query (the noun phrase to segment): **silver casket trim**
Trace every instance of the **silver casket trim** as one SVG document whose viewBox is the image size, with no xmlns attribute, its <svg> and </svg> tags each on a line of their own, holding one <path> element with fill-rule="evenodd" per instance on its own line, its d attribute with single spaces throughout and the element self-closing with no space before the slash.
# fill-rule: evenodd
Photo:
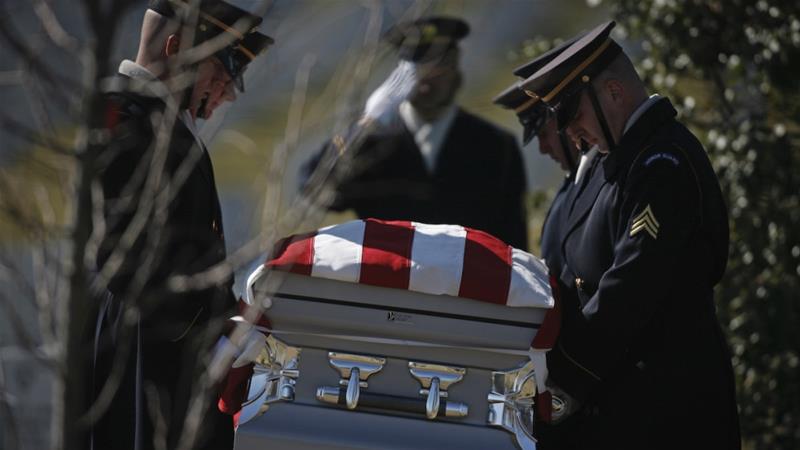
<svg viewBox="0 0 800 450">
<path fill-rule="evenodd" d="M 501 428 L 514 435 L 517 445 L 524 450 L 536 450 L 536 440 L 533 435 L 535 397 L 536 395 L 535 370 L 532 360 L 516 368 L 492 372 L 492 390 L 488 395 L 489 407 L 487 418 L 488 425 Z M 293 387 L 300 374 L 298 368 L 301 348 L 290 346 L 271 335 L 266 338 L 267 344 L 256 362 L 253 375 L 250 381 L 247 398 L 243 404 L 239 419 L 239 426 L 265 413 L 274 402 L 293 401 Z"/>
</svg>

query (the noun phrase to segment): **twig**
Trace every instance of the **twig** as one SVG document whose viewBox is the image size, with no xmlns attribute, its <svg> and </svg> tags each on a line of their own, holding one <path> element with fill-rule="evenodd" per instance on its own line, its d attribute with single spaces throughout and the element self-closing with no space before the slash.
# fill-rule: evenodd
<svg viewBox="0 0 800 450">
<path fill-rule="evenodd" d="M 43 147 L 63 155 L 74 155 L 74 150 L 59 144 L 51 140 L 43 138 L 38 131 L 36 131 L 25 124 L 11 117 L 4 114 L 0 114 L 0 126 L 4 131 L 19 137 L 32 144 Z"/>
<path fill-rule="evenodd" d="M 2 350 L 0 348 L 0 413 L 0 417 L 5 417 L 5 424 L 3 424 L 3 430 L 7 433 L 6 441 L 10 449 L 16 449 L 20 448 L 19 443 L 19 427 L 14 412 L 14 406 L 12 403 L 11 395 L 6 384 L 5 363 Z"/>
<path fill-rule="evenodd" d="M 59 99 L 68 106 L 71 102 L 67 94 L 69 92 L 79 92 L 79 85 L 76 81 L 66 77 L 53 70 L 42 63 L 36 52 L 18 37 L 26 35 L 17 30 L 8 22 L 7 18 L 12 16 L 7 10 L 0 13 L 0 36 L 4 37 L 6 43 L 26 64 L 31 69 L 32 73 L 46 81 L 51 89 L 50 94 Z"/>
<path fill-rule="evenodd" d="M 47 35 L 53 43 L 70 53 L 75 53 L 79 46 L 78 40 L 74 37 L 68 34 L 62 27 L 50 5 L 50 1 L 40 0 L 35 0 L 34 5 L 34 9 Z"/>
<path fill-rule="evenodd" d="M 0 291 L 0 304 L 5 312 L 6 319 L 10 324 L 20 346 L 30 353 L 35 360 L 50 368 L 55 368 L 53 360 L 43 353 L 37 344 L 35 339 L 31 335 L 25 328 L 25 322 L 17 312 L 11 301 Z"/>
</svg>

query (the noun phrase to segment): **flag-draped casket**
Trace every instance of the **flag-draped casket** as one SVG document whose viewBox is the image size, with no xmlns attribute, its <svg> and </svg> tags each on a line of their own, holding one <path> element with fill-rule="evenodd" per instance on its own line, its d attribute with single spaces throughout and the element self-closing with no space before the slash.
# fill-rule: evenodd
<svg viewBox="0 0 800 450">
<path fill-rule="evenodd" d="M 228 384 L 220 402 L 221 409 L 237 415 L 236 449 L 479 449 L 535 449 L 531 436 L 534 414 L 546 419 L 551 402 L 544 383 L 547 374 L 545 355 L 557 335 L 559 320 L 546 269 L 540 260 L 485 233 L 463 227 L 368 219 L 353 221 L 282 240 L 271 255 L 250 274 L 246 286 L 248 309 L 237 320 L 255 323 L 268 342 L 253 366 L 238 367 L 229 374 Z"/>
</svg>

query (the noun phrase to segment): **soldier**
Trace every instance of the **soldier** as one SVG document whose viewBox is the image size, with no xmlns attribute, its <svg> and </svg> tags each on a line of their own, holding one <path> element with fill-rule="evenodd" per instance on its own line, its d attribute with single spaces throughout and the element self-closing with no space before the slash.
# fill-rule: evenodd
<svg viewBox="0 0 800 450">
<path fill-rule="evenodd" d="M 556 347 L 547 355 L 551 381 L 571 397 L 577 428 L 561 448 L 736 448 L 740 448 L 739 428 L 730 356 L 714 311 L 713 290 L 725 271 L 728 247 L 727 213 L 716 177 L 702 146 L 686 127 L 675 120 L 676 111 L 665 97 L 649 96 L 629 59 L 609 36 L 614 22 L 601 25 L 582 37 L 521 84 L 525 92 L 549 105 L 575 145 L 595 144 L 602 155 L 593 161 L 568 216 L 562 244 L 564 264 L 560 279 L 563 304 L 563 324 Z"/>
<path fill-rule="evenodd" d="M 568 214 L 575 199 L 575 194 L 581 176 L 590 165 L 597 152 L 596 147 L 584 153 L 568 138 L 564 129 L 559 127 L 554 114 L 538 97 L 531 97 L 522 90 L 520 80 L 505 90 L 494 99 L 495 103 L 515 112 L 523 128 L 523 145 L 527 145 L 536 135 L 541 153 L 549 155 L 565 171 L 566 175 L 547 212 L 541 234 L 541 256 L 545 261 L 551 276 L 556 279 L 560 276 L 563 264 L 561 241 Z M 557 449 L 561 443 L 573 430 L 569 423 L 554 426 L 538 417 L 534 429 L 537 440 L 537 449 Z M 525 79 L 540 69 L 573 43 L 575 38 L 554 48 L 515 70 L 513 74 Z"/>
<path fill-rule="evenodd" d="M 523 128 L 523 145 L 527 145 L 536 135 L 540 152 L 549 156 L 559 165 L 566 175 L 548 210 L 542 229 L 541 238 L 541 256 L 545 261 L 551 274 L 557 277 L 561 270 L 562 262 L 560 246 L 560 238 L 568 210 L 569 194 L 576 183 L 576 175 L 581 154 L 579 150 L 566 136 L 563 131 L 558 129 L 554 116 L 544 103 L 525 94 L 518 81 L 494 98 L 494 103 L 515 112 Z M 568 41 L 554 48 L 515 70 L 513 74 L 524 79 L 531 75 L 550 61 L 574 41 Z"/>
<path fill-rule="evenodd" d="M 219 322 L 235 304 L 230 273 L 200 275 L 225 261 L 225 246 L 221 212 L 210 158 L 196 130 L 197 119 L 208 119 L 219 105 L 236 98 L 235 90 L 243 91 L 242 73 L 249 62 L 272 42 L 271 38 L 253 30 L 263 19 L 221 1 L 184 2 L 179 0 L 152 0 L 144 16 L 137 60 L 121 62 L 118 75 L 106 93 L 106 123 L 110 138 L 101 155 L 100 180 L 103 196 L 104 227 L 97 260 L 97 283 L 108 288 L 97 321 L 93 378 L 94 399 L 108 406 L 92 430 L 92 449 L 124 449 L 177 448 L 233 448 L 232 418 L 217 411 L 212 393 L 203 394 L 202 386 L 208 388 L 204 366 L 209 347 L 219 335 Z M 196 434 L 187 434 L 183 428 L 188 419 L 201 421 Z M 205 396 L 207 401 L 189 418 L 190 404 Z M 190 277 L 176 282 L 175 276 Z"/>
<path fill-rule="evenodd" d="M 391 76 L 368 100 L 362 127 L 366 121 L 373 127 L 364 140 L 357 144 L 349 167 L 339 164 L 337 172 L 336 198 L 330 208 L 336 210 L 353 209 L 359 217 L 462 225 L 486 231 L 518 248 L 527 249 L 526 213 L 523 201 L 526 184 L 523 162 L 516 140 L 508 133 L 456 106 L 454 99 L 462 82 L 458 42 L 469 33 L 469 26 L 458 18 L 433 17 L 396 25 L 383 37 L 398 50 L 401 61 Z M 336 151 L 344 140 L 335 137 L 327 149 Z M 317 167 L 318 158 L 310 166 Z"/>
</svg>

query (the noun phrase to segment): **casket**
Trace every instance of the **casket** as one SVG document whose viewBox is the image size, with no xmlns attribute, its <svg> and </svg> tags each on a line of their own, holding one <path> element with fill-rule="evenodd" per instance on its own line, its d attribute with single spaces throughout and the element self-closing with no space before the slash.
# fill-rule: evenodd
<svg viewBox="0 0 800 450">
<path fill-rule="evenodd" d="M 559 322 L 545 267 L 539 259 L 505 244 L 485 233 L 456 226 L 370 220 L 349 222 L 284 240 L 270 258 L 254 270 L 247 282 L 247 303 L 263 305 L 266 319 L 258 321 L 268 343 L 258 358 L 248 383 L 246 399 L 238 413 L 235 450 L 368 449 L 534 449 L 533 427 L 535 414 L 547 414 L 551 403 L 545 389 L 546 367 L 545 354 L 555 338 Z"/>
</svg>

